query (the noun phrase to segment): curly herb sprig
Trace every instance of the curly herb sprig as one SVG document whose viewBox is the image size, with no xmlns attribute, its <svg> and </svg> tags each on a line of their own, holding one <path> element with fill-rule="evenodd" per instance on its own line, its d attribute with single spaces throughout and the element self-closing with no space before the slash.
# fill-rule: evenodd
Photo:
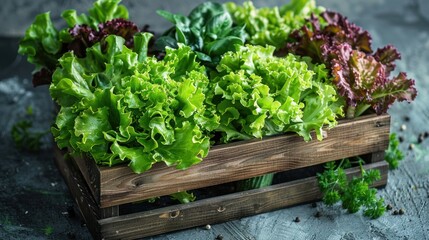
<svg viewBox="0 0 429 240">
<path fill-rule="evenodd" d="M 359 164 L 361 174 L 350 179 L 348 179 L 345 173 L 344 168 L 351 165 L 350 159 L 344 159 L 337 166 L 334 161 L 326 164 L 326 169 L 323 173 L 319 173 L 317 176 L 320 188 L 323 194 L 323 202 L 328 205 L 332 205 L 338 202 L 342 202 L 342 207 L 351 213 L 357 213 L 362 207 L 364 210 L 364 215 L 374 219 L 383 215 L 386 209 L 383 198 L 379 198 L 376 196 L 377 190 L 371 187 L 373 183 L 381 178 L 380 171 L 371 169 L 366 171 L 363 167 L 363 162 L 360 158 L 356 163 Z"/>
</svg>

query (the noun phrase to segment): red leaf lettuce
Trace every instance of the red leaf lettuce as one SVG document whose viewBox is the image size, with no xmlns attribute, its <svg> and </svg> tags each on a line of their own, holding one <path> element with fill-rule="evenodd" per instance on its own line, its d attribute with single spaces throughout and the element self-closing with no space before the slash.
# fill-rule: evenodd
<svg viewBox="0 0 429 240">
<path fill-rule="evenodd" d="M 371 37 L 369 33 L 358 26 L 350 22 L 344 17 L 338 13 L 328 11 L 321 14 L 322 22 L 314 15 L 308 20 L 309 24 L 292 33 L 291 36 L 295 41 L 288 44 L 287 51 L 298 55 L 311 57 L 315 63 L 323 63 L 330 69 L 339 93 L 346 101 L 347 117 L 352 118 L 360 115 L 366 111 L 370 107 L 378 114 L 386 113 L 390 106 L 396 101 L 405 101 L 410 102 L 414 100 L 417 94 L 415 86 L 414 80 L 407 78 L 405 73 L 401 72 L 396 77 L 390 78 L 389 75 L 395 69 L 395 65 L 394 61 L 402 58 L 396 49 L 390 45 L 379 49 L 374 53 L 371 47 Z"/>
</svg>

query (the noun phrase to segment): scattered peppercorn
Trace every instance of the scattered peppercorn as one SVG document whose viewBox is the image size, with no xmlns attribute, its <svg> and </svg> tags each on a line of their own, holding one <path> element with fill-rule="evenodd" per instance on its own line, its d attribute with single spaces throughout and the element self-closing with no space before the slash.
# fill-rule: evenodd
<svg viewBox="0 0 429 240">
<path fill-rule="evenodd" d="M 427 131 L 425 131 L 424 134 L 424 138 L 428 138 L 429 136 L 429 132 Z"/>
<path fill-rule="evenodd" d="M 418 142 L 419 144 L 423 142 L 425 138 L 424 139 L 424 134 L 422 133 L 420 133 L 418 137 Z"/>
<path fill-rule="evenodd" d="M 322 214 L 321 214 L 320 210 L 319 212 L 318 210 L 314 216 L 317 218 L 320 218 Z"/>
<path fill-rule="evenodd" d="M 67 209 L 67 213 L 69 218 L 74 218 L 76 216 L 75 213 L 73 206 L 68 206 Z"/>
<path fill-rule="evenodd" d="M 391 204 L 387 204 L 386 209 L 388 210 L 392 210 L 393 208 Z"/>
<path fill-rule="evenodd" d="M 398 215 L 399 214 L 398 210 L 394 210 L 393 213 L 393 215 Z"/>
<path fill-rule="evenodd" d="M 298 217 L 297 216 L 294 220 L 294 222 L 298 222 L 296 223 L 300 222 L 300 218 Z"/>
<path fill-rule="evenodd" d="M 317 203 L 315 202 L 314 201 L 311 205 L 312 208 L 316 208 L 317 207 Z"/>
<path fill-rule="evenodd" d="M 225 238 L 220 234 L 216 236 L 215 240 L 222 240 Z"/>
<path fill-rule="evenodd" d="M 401 144 L 404 140 L 405 139 L 401 136 L 398 137 L 399 142 L 401 142 Z"/>
<path fill-rule="evenodd" d="M 66 234 L 68 239 L 71 240 L 75 240 L 76 239 L 76 235 L 75 234 L 71 232 L 67 232 L 67 234 Z"/>
<path fill-rule="evenodd" d="M 402 208 L 398 211 L 399 215 L 403 215 L 405 213 L 403 209 Z"/>
<path fill-rule="evenodd" d="M 409 122 L 410 121 L 410 117 L 409 116 L 405 116 L 404 119 L 404 121 Z"/>
</svg>

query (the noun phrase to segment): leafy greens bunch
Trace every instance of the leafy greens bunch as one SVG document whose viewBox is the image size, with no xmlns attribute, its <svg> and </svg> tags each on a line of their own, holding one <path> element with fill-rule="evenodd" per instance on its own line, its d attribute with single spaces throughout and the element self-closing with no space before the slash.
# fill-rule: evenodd
<svg viewBox="0 0 429 240">
<path fill-rule="evenodd" d="M 295 40 L 288 44 L 288 51 L 295 54 L 309 57 L 316 63 L 323 63 L 331 69 L 330 73 L 333 77 L 339 93 L 346 101 L 346 115 L 349 119 L 360 115 L 370 108 L 378 114 L 386 113 L 389 107 L 396 101 L 405 101 L 409 102 L 413 101 L 417 94 L 414 84 L 414 80 L 408 79 L 405 73 L 401 72 L 395 77 L 390 78 L 390 74 L 395 68 L 395 60 L 400 59 L 400 55 L 394 47 L 390 45 L 379 49 L 375 53 L 371 48 L 371 37 L 369 33 L 361 28 L 350 22 L 344 17 L 338 13 L 325 11 L 321 15 L 324 21 L 323 25 L 318 18 L 314 16 L 309 20 L 310 26 L 305 25 L 300 29 L 293 32 L 290 37 Z"/>
<path fill-rule="evenodd" d="M 220 60 L 221 56 L 226 52 L 235 50 L 234 44 L 242 45 L 245 40 L 244 30 L 242 26 L 233 26 L 233 21 L 230 13 L 226 10 L 222 4 L 210 2 L 206 2 L 199 5 L 192 10 L 188 16 L 184 16 L 179 14 L 173 14 L 169 12 L 161 10 L 157 11 L 157 13 L 175 25 L 161 36 L 155 43 L 155 48 L 159 51 L 163 52 L 166 47 L 177 48 L 179 42 L 188 46 L 197 54 L 199 60 L 207 67 L 214 68 Z"/>
<path fill-rule="evenodd" d="M 77 57 L 84 57 L 86 53 L 86 49 L 98 42 L 103 42 L 106 37 L 110 35 L 115 35 L 120 36 L 126 39 L 126 45 L 131 48 L 133 47 L 133 35 L 141 31 L 136 25 L 128 20 L 128 11 L 125 6 L 119 4 L 121 0 L 98 0 L 94 4 L 92 8 L 88 10 L 88 15 L 84 14 L 78 15 L 75 10 L 65 10 L 61 15 L 69 27 L 61 30 L 57 30 L 51 20 L 49 12 L 38 15 L 33 23 L 27 30 L 24 38 L 21 40 L 18 52 L 23 55 L 26 55 L 29 62 L 35 65 L 35 70 L 33 76 L 33 85 L 37 86 L 51 83 L 52 75 L 58 65 L 58 59 L 66 52 L 73 51 Z"/>
<path fill-rule="evenodd" d="M 216 69 L 218 71 L 212 73 L 207 96 L 207 106 L 215 109 L 220 124 L 217 130 L 223 133 L 222 142 L 246 139 L 288 132 L 296 132 L 307 141 L 311 139 L 310 132 L 315 131 L 318 139 L 322 139 L 322 128 L 325 124 L 330 127 L 336 125 L 337 116 L 342 114 L 341 104 L 337 104 L 338 97 L 334 88 L 329 81 L 325 67 L 321 65 L 314 65 L 310 67 L 301 59 L 292 55 L 282 58 L 273 56 L 275 48 L 271 46 L 266 47 L 250 45 L 238 46 L 236 52 L 229 52 L 224 55 Z"/>
<path fill-rule="evenodd" d="M 207 155 L 210 143 L 209 138 L 203 132 L 211 128 L 209 119 L 204 116 L 205 108 L 203 104 L 208 83 L 204 68 L 195 61 L 196 55 L 189 47 L 181 46 L 176 50 L 168 49 L 164 61 L 158 61 L 155 57 L 146 58 L 147 45 L 150 38 L 150 33 L 140 33 L 134 36 L 134 49 L 129 49 L 125 44 L 125 38 L 111 35 L 106 38 L 106 50 L 103 51 L 100 42 L 87 49 L 86 57 L 79 58 L 72 52 L 65 53 L 59 60 L 60 65 L 54 73 L 50 90 L 51 96 L 61 107 L 52 131 L 59 148 L 67 147 L 76 154 L 84 154 L 94 159 L 98 164 L 111 165 L 127 161 L 134 172 L 140 173 L 149 169 L 155 162 L 163 162 L 170 166 L 175 165 L 178 169 L 183 169 L 199 162 Z"/>
<path fill-rule="evenodd" d="M 289 132 L 295 132 L 308 142 L 314 131 L 318 140 L 323 140 L 322 127 L 334 127 L 346 108 L 348 118 L 356 117 L 371 108 L 378 114 L 385 113 L 395 101 L 411 101 L 417 96 L 414 81 L 401 72 L 395 77 L 390 77 L 400 56 L 396 49 L 390 45 L 372 52 L 370 34 L 337 13 L 325 11 L 312 0 L 294 0 L 279 8 L 255 8 L 251 1 L 239 6 L 234 3 L 221 4 L 208 2 L 200 4 L 186 16 L 163 11 L 157 13 L 175 25 L 155 41 L 155 48 L 161 55 L 148 57 L 149 46 L 153 36 L 129 21 L 127 9 L 117 0 L 97 0 L 87 14 L 78 15 L 75 10 L 66 10 L 61 14 L 68 27 L 59 31 L 54 26 L 48 13 L 38 15 L 20 43 L 19 50 L 36 67 L 32 85 L 50 84 L 50 94 L 60 107 L 56 120 L 51 130 L 59 147 L 68 149 L 74 154 L 85 155 L 103 166 L 127 163 L 134 172 L 139 173 L 149 170 L 158 161 L 183 170 L 201 161 L 208 153 L 211 143 L 223 143 Z M 348 161 L 338 164 L 328 163 L 326 171 L 317 176 L 327 205 L 340 201 L 349 212 L 356 212 L 364 206 L 364 214 L 374 219 L 384 213 L 383 199 L 376 199 L 376 190 L 368 187 L 381 176 L 378 170 L 364 170 L 360 161 L 361 176 L 348 180 L 344 171 Z M 392 167 L 396 167 L 402 157 L 394 135 L 385 156 Z M 29 141 L 21 135 L 29 135 L 30 124 L 24 122 L 13 129 L 14 139 L 22 145 Z M 182 202 L 194 201 L 195 196 L 182 191 L 171 196 Z M 253 182 L 271 182 L 273 174 L 246 183 L 253 188 Z M 30 143 L 39 141 L 37 135 Z"/>
<path fill-rule="evenodd" d="M 341 201 L 342 207 L 351 213 L 356 213 L 362 208 L 364 208 L 364 215 L 373 218 L 377 218 L 384 214 L 386 208 L 385 207 L 383 198 L 376 198 L 377 189 L 370 187 L 373 183 L 381 178 L 380 171 L 372 170 L 365 170 L 362 166 L 362 161 L 358 161 L 362 175 L 348 179 L 344 171 L 347 166 L 351 166 L 350 159 L 345 159 L 336 166 L 335 162 L 326 163 L 326 170 L 322 173 L 318 175 L 319 186 L 323 194 L 323 201 L 329 206 Z"/>
<path fill-rule="evenodd" d="M 317 7 L 314 0 L 293 0 L 281 7 L 272 7 L 256 8 L 251 1 L 246 1 L 240 6 L 233 2 L 226 3 L 225 6 L 232 16 L 235 24 L 239 26 L 245 26 L 247 37 L 246 41 L 251 44 L 264 46 L 268 44 L 276 47 L 277 52 L 278 51 L 285 47 L 290 33 L 295 30 L 301 28 L 306 23 L 306 19 L 310 17 L 312 13 L 317 15 L 324 10 L 322 7 Z"/>
</svg>

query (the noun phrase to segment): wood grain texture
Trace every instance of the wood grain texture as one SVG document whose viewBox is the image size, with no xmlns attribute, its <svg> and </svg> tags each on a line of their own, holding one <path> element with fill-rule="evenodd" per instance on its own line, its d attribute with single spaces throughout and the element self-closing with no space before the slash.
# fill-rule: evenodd
<svg viewBox="0 0 429 240">
<path fill-rule="evenodd" d="M 56 164 L 74 200 L 78 207 L 80 212 L 86 223 L 86 225 L 94 239 L 100 238 L 100 226 L 98 220 L 100 217 L 100 209 L 91 194 L 87 184 L 82 175 L 70 157 L 65 153 L 58 149 L 59 148 L 54 147 L 55 164 Z"/>
<path fill-rule="evenodd" d="M 285 183 L 273 185 L 265 188 L 253 190 L 216 197 L 185 204 L 163 208 L 145 212 L 131 214 L 99 220 L 101 234 L 104 239 L 134 239 L 138 237 L 150 236 L 183 229 L 228 221 L 248 216 L 262 213 L 294 205 L 321 199 L 321 194 L 318 186 L 316 176 Z M 388 166 L 386 162 L 377 162 L 371 164 L 365 165 L 365 169 L 378 169 L 381 173 L 381 179 L 373 185 L 379 187 L 387 184 Z M 360 169 L 357 167 L 346 171 L 347 175 L 350 177 L 360 173 Z"/>
<path fill-rule="evenodd" d="M 110 217 L 119 216 L 119 206 L 111 206 L 113 207 L 100 208 L 100 219 L 108 218 Z"/>
<path fill-rule="evenodd" d="M 92 195 L 95 199 L 97 203 L 100 202 L 100 170 L 96 164 L 94 164 L 94 162 L 84 158 L 80 156 L 73 156 L 74 161 L 82 174 L 82 176 L 87 184 Z"/>
<path fill-rule="evenodd" d="M 327 131 L 327 137 L 322 141 L 313 140 L 305 143 L 297 134 L 290 134 L 264 138 L 263 140 L 252 140 L 216 146 L 211 149 L 208 156 L 199 164 L 191 167 L 186 170 L 179 170 L 160 164 L 156 165 L 150 170 L 142 174 L 135 174 L 125 165 L 113 167 L 105 167 L 91 166 L 87 166 L 88 171 L 92 172 L 98 169 L 99 173 L 90 173 L 95 175 L 100 174 L 99 192 L 95 193 L 97 201 L 99 193 L 99 204 L 103 208 L 170 194 L 176 192 L 200 188 L 240 180 L 273 172 L 278 172 L 310 166 L 338 159 L 370 153 L 384 151 L 388 145 L 390 126 L 390 116 L 386 115 L 379 116 L 371 115 L 352 120 L 345 120 L 340 122 L 338 126 Z M 87 185 L 96 186 L 93 181 Z M 85 163 L 78 165 L 85 167 Z M 80 168 L 83 172 L 87 170 Z"/>
<path fill-rule="evenodd" d="M 385 157 L 385 151 L 381 151 L 377 152 L 371 153 L 369 158 L 367 162 L 372 163 L 382 161 L 384 161 Z"/>
</svg>

